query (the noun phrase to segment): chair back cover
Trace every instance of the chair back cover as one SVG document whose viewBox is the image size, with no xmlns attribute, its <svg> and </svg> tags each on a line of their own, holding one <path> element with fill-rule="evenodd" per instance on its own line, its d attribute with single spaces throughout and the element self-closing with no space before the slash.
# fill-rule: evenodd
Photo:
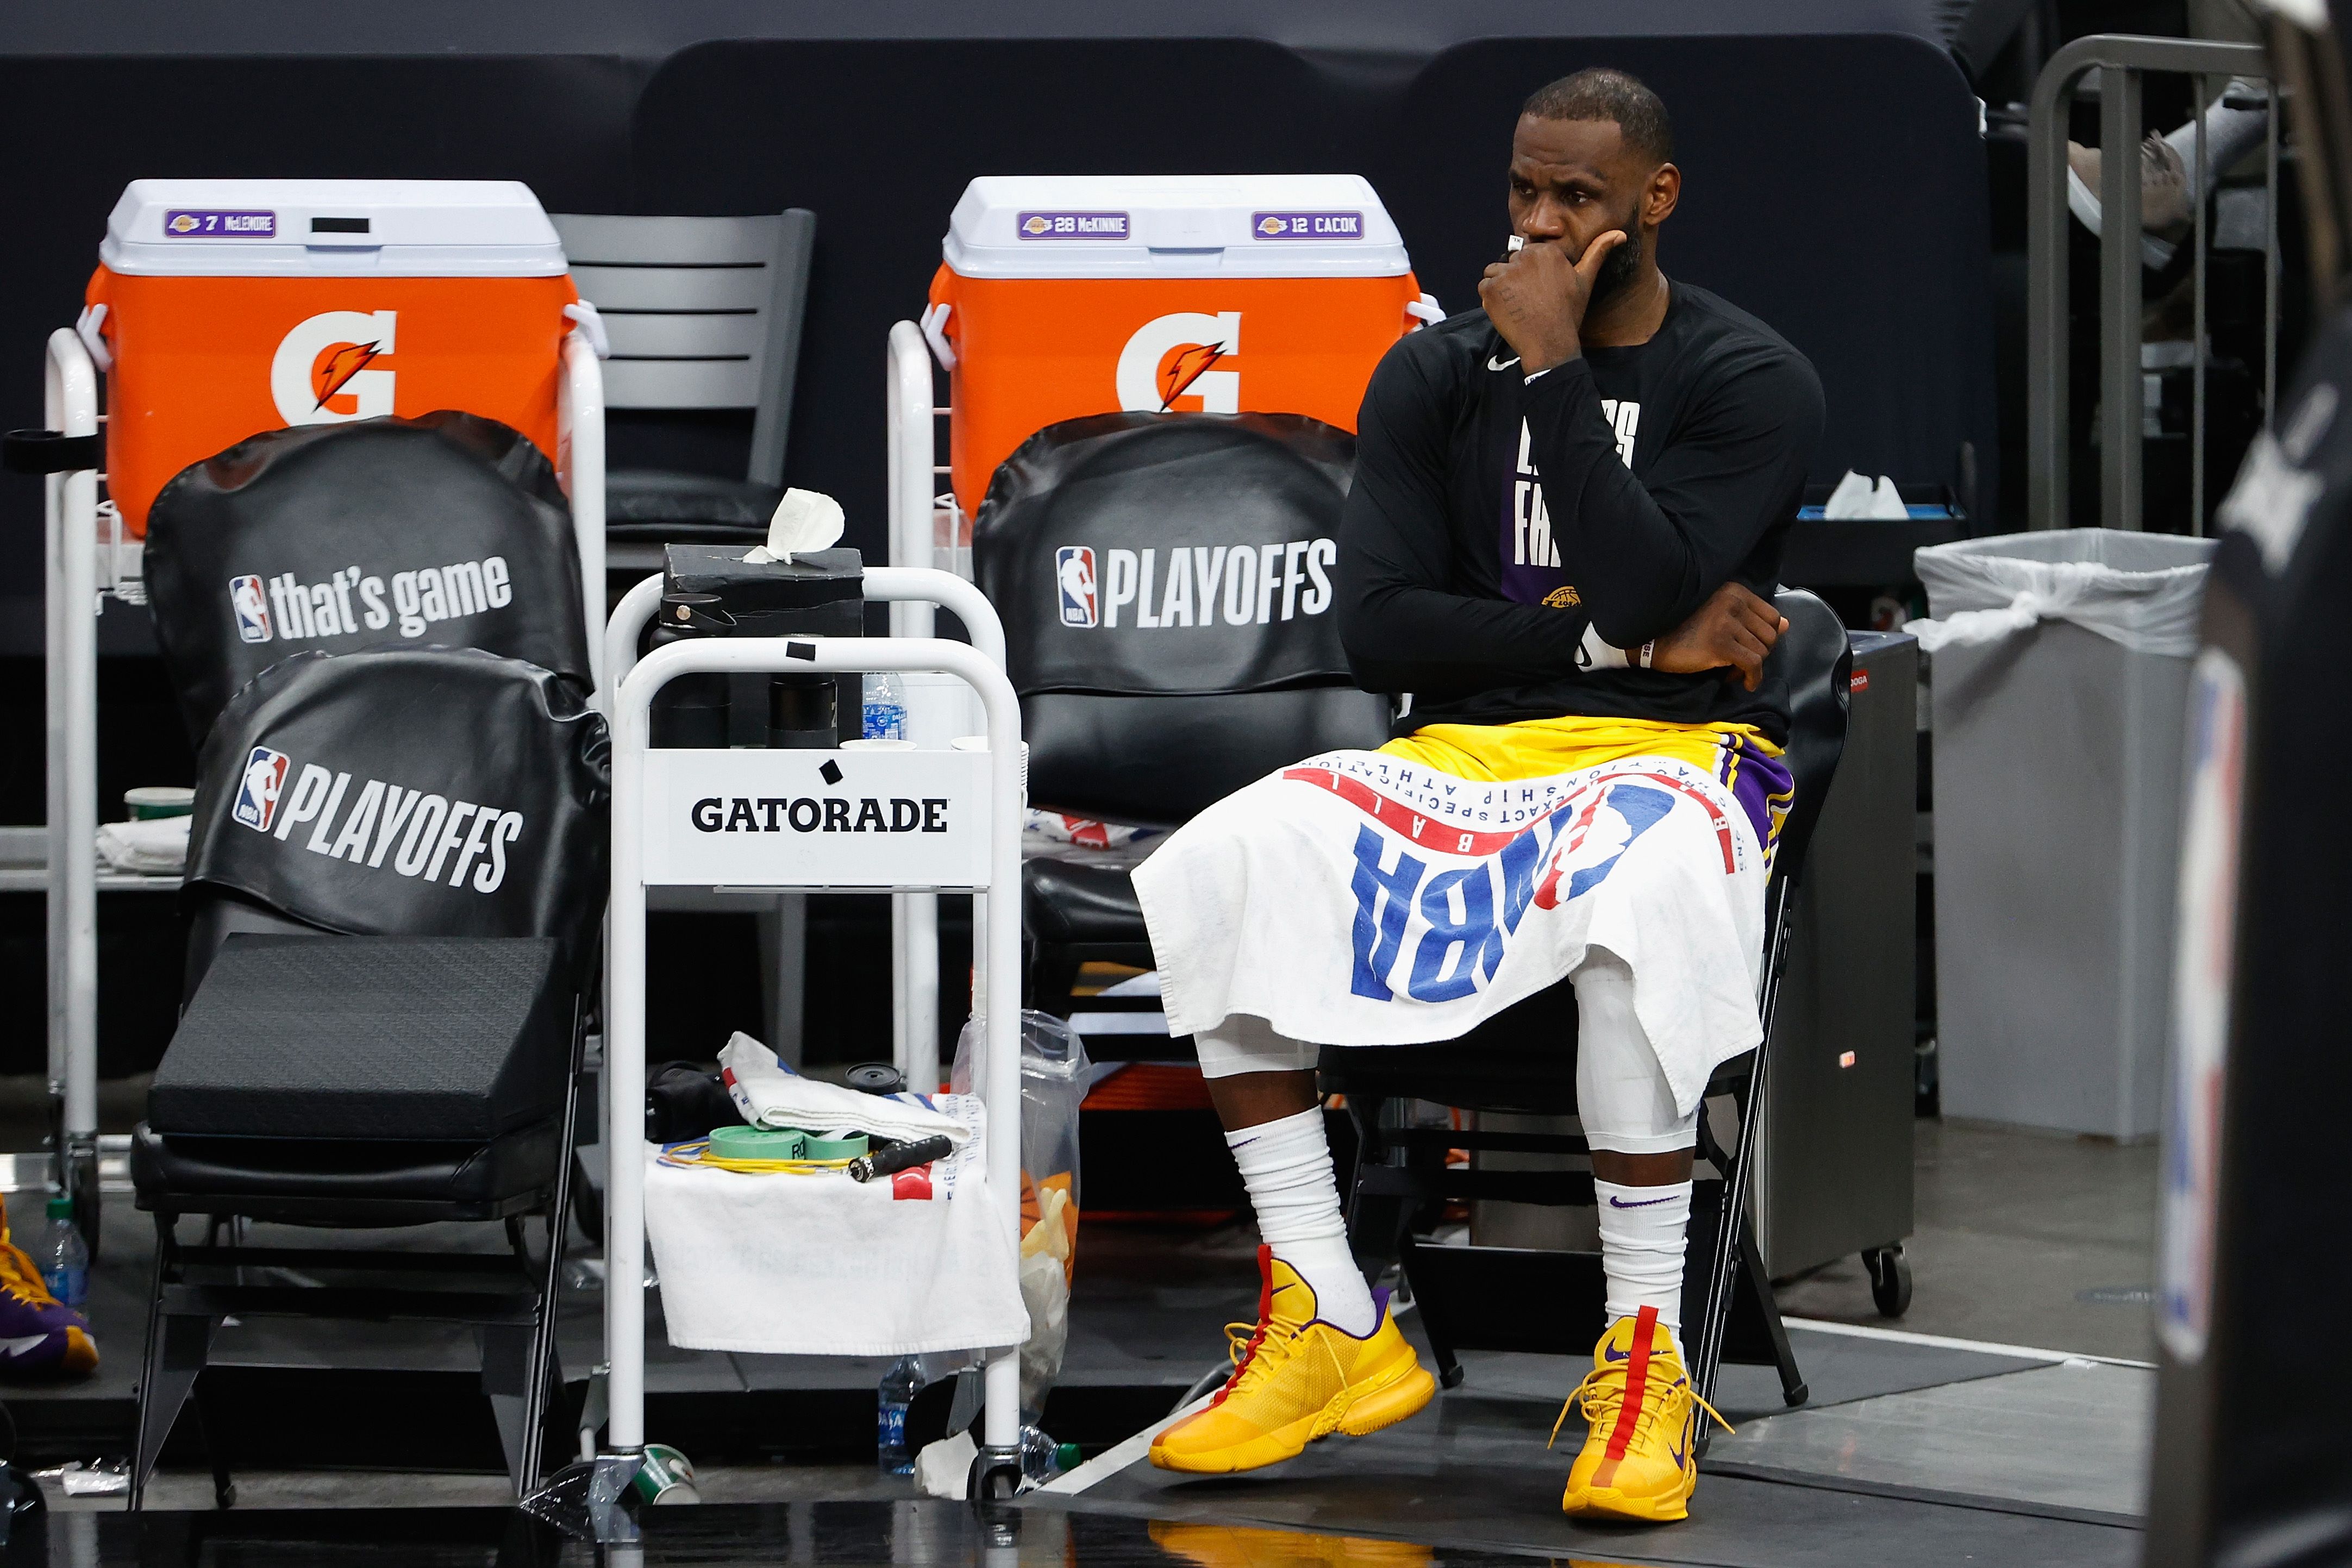
<svg viewBox="0 0 2352 1568">
<path fill-rule="evenodd" d="M 332 655 L 310 652 L 278 662 L 228 702 L 201 752 L 187 872 L 198 904 L 223 892 L 307 925 L 343 934 L 557 938 L 571 975 L 584 976 L 603 916 L 607 889 L 609 764 L 606 726 L 568 683 L 541 667 L 476 650 L 420 649 Z M 217 923 L 198 922 L 199 940 Z"/>
<path fill-rule="evenodd" d="M 1355 453 L 1351 435 L 1303 415 L 1120 413 L 1068 421 L 1038 430 L 999 467 L 973 527 L 974 576 L 1005 623 L 1009 674 L 1023 701 L 1032 799 L 1055 809 L 1126 822 L 1174 823 L 1276 768 L 1336 747 L 1376 747 L 1387 737 L 1387 699 L 1356 689 L 1339 637 L 1331 569 Z"/>
<path fill-rule="evenodd" d="M 159 642 L 192 738 L 200 742 L 233 693 L 282 658 L 312 649 L 338 654 L 376 647 L 471 646 L 539 664 L 588 692 L 592 684 L 579 559 L 568 505 L 546 456 L 511 427 L 478 416 L 446 410 L 410 419 L 394 417 L 269 430 L 179 472 L 160 492 L 147 518 L 146 580 Z"/>
</svg>

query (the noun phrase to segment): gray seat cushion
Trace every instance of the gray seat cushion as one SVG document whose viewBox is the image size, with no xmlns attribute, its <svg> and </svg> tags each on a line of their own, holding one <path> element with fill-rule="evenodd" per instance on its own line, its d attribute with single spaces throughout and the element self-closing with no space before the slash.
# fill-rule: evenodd
<svg viewBox="0 0 2352 1568">
<path fill-rule="evenodd" d="M 238 936 L 229 937 L 199 986 L 156 1072 L 149 1100 L 149 1124 L 158 1134 L 247 1137 L 483 1142 L 550 1118 L 560 1111 L 570 1059 L 572 1007 L 553 938 Z"/>
</svg>

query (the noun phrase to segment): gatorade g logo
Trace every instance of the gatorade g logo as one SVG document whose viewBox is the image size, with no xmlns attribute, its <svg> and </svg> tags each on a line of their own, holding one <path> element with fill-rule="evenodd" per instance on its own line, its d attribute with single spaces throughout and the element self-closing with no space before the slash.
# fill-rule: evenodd
<svg viewBox="0 0 2352 1568">
<path fill-rule="evenodd" d="M 249 754 L 232 813 L 234 820 L 257 831 L 268 832 L 275 816 L 289 762 L 286 755 L 263 747 L 255 747 Z"/>
<path fill-rule="evenodd" d="M 1240 354 L 1241 312 L 1232 311 L 1213 315 L 1179 311 L 1146 322 L 1128 340 L 1118 358 L 1115 388 L 1122 411 L 1171 412 L 1180 398 L 1198 397 L 1200 412 L 1228 413 L 1239 413 L 1239 371 L 1229 366 Z"/>
<path fill-rule="evenodd" d="M 271 362 L 270 389 L 277 410 L 289 426 L 349 422 L 394 413 L 394 371 L 377 363 L 394 350 L 396 311 L 331 311 L 313 316 L 296 325 L 280 342 Z"/>
</svg>

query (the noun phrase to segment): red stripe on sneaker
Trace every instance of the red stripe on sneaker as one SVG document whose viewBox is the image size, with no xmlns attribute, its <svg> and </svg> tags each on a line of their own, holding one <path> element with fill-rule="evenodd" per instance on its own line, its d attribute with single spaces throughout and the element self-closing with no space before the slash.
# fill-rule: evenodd
<svg viewBox="0 0 2352 1568">
<path fill-rule="evenodd" d="M 1654 1306 L 1643 1306 L 1638 1314 L 1627 1373 L 1624 1396 L 1606 1449 L 1604 1465 L 1611 1469 L 1613 1480 L 1613 1466 L 1624 1457 L 1636 1428 L 1645 1385 L 1657 1311 Z"/>
<path fill-rule="evenodd" d="M 1270 1245 L 1262 1242 L 1258 1249 L 1258 1261 L 1261 1273 L 1261 1293 L 1256 1331 L 1246 1343 L 1232 1372 L 1211 1403 L 1212 1407 L 1221 1405 L 1236 1385 L 1264 1341 L 1270 1322 L 1271 1297 L 1274 1291 L 1271 1276 L 1272 1254 Z"/>
</svg>

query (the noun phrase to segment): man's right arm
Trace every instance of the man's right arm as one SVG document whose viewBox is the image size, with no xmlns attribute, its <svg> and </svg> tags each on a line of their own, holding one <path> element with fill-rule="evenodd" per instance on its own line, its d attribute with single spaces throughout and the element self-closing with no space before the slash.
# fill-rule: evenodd
<svg viewBox="0 0 2352 1568">
<path fill-rule="evenodd" d="M 1438 695 L 1552 680 L 1575 674 L 1588 618 L 1580 607 L 1551 608 L 1451 592 L 1453 549 L 1446 512 L 1450 441 L 1458 393 L 1432 380 L 1445 369 L 1440 355 L 1408 350 L 1408 339 L 1385 356 L 1371 379 L 1360 415 L 1357 465 L 1342 517 L 1336 570 L 1340 635 L 1356 680 L 1365 690 Z"/>
</svg>

